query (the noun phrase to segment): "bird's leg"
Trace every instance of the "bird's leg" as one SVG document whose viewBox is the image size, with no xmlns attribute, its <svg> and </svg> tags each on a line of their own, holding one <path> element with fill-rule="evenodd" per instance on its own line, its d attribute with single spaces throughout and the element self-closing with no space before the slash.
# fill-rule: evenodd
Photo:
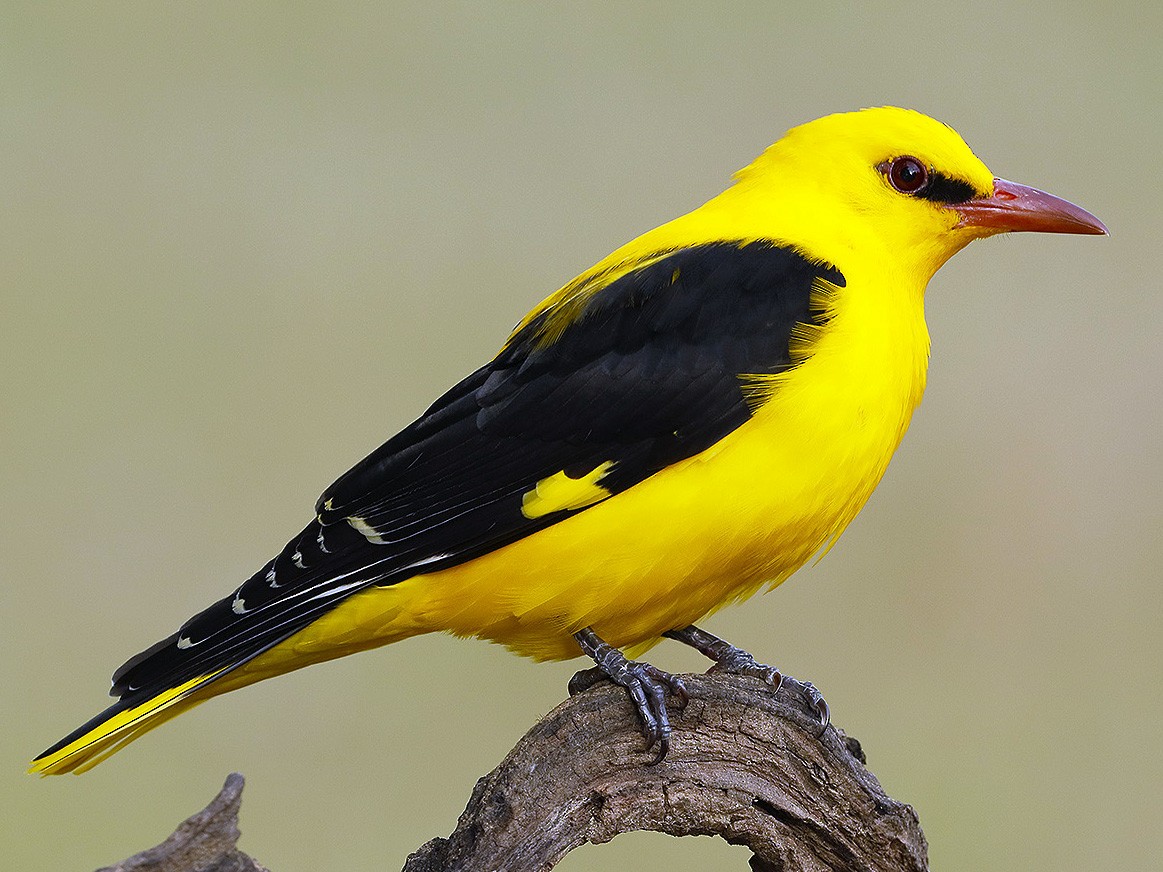
<svg viewBox="0 0 1163 872">
<path fill-rule="evenodd" d="M 814 711 L 820 723 L 822 736 L 830 721 L 830 708 L 820 692 L 809 682 L 802 682 L 781 673 L 777 668 L 758 662 L 749 652 L 737 647 L 714 635 L 691 625 L 681 629 L 663 632 L 665 637 L 679 641 L 694 648 L 716 662 L 707 672 L 745 675 L 759 678 L 777 690 L 784 685 L 801 691 Z"/>
<path fill-rule="evenodd" d="M 661 762 L 668 752 L 671 728 L 666 700 L 666 689 L 678 697 L 681 706 L 685 706 L 688 699 L 686 690 L 681 680 L 648 663 L 628 660 L 621 652 L 601 640 L 589 627 L 573 634 L 583 652 L 595 661 L 596 667 L 576 673 L 569 683 L 569 693 L 574 696 L 606 678 L 628 691 L 641 724 L 643 734 L 647 741 L 646 751 L 657 743 L 659 750 L 651 765 Z"/>
<path fill-rule="evenodd" d="M 759 662 L 748 652 L 712 634 L 691 625 L 685 628 L 663 632 L 664 636 L 681 642 L 695 649 L 715 662 L 708 672 L 746 675 L 758 678 L 777 689 L 781 686 L 783 679 L 781 672 L 776 668 Z"/>
</svg>

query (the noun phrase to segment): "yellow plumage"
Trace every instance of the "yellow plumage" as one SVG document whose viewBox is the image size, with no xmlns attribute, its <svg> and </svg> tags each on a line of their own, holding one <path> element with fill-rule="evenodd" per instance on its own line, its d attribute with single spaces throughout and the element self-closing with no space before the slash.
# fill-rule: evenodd
<svg viewBox="0 0 1163 872">
<path fill-rule="evenodd" d="M 821 293 L 821 304 L 833 307 L 828 332 L 813 340 L 812 356 L 797 368 L 776 376 L 768 397 L 751 420 L 709 449 L 543 531 L 460 566 L 354 596 L 279 650 L 259 658 L 295 663 L 303 650 L 313 654 L 342 639 L 338 655 L 425 632 L 442 631 L 491 639 L 538 660 L 567 659 L 579 655 L 570 633 L 587 626 L 617 648 L 655 642 L 666 629 L 686 626 L 722 606 L 783 581 L 852 521 L 879 482 L 923 394 L 929 347 L 923 307 L 925 286 L 938 267 L 970 239 L 953 237 L 941 248 L 913 243 L 957 222 L 911 201 L 890 212 L 887 193 L 873 176 L 858 186 L 857 162 L 870 166 L 900 143 L 911 143 L 911 153 L 938 165 L 952 165 L 987 191 L 994 178 L 953 130 L 915 112 L 887 108 L 825 118 L 793 130 L 737 176 L 737 184 L 703 206 L 628 243 L 543 302 L 521 324 L 547 309 L 559 310 L 561 325 L 573 322 L 580 302 L 656 253 L 719 239 L 770 239 L 790 243 L 811 257 L 834 264 L 849 278 L 845 295 Z"/>
<path fill-rule="evenodd" d="M 664 467 L 614 495 L 602 485 L 613 461 L 578 476 L 555 470 L 522 494 L 521 511 L 531 520 L 569 509 L 564 519 L 457 565 L 354 593 L 283 641 L 211 680 L 195 680 L 100 724 L 34 763 L 34 771 L 53 773 L 82 770 L 149 728 L 208 697 L 305 665 L 423 633 L 439 631 L 490 639 L 538 660 L 572 658 L 581 652 L 572 634 L 587 627 L 614 647 L 645 650 L 669 630 L 685 627 L 724 605 L 778 584 L 839 536 L 879 483 L 924 391 L 929 341 L 924 319 L 924 290 L 935 271 L 970 240 L 1005 229 L 1043 229 L 970 222 L 951 204 L 903 193 L 887 181 L 883 164 L 905 155 L 964 186 L 975 200 L 987 201 L 996 188 L 993 176 L 952 129 L 913 111 L 886 108 L 826 117 L 794 129 L 737 176 L 733 186 L 701 207 L 626 244 L 547 299 L 519 324 L 514 338 L 535 330 L 532 349 L 551 347 L 590 311 L 593 299 L 620 279 L 666 259 L 671 252 L 724 241 L 739 245 L 759 240 L 791 249 L 810 262 L 828 265 L 844 276 L 843 288 L 819 278 L 812 283 L 811 304 L 824 323 L 794 326 L 787 348 L 792 366 L 777 372 L 737 372 L 750 417 L 707 448 Z M 349 522 L 370 537 L 377 533 L 359 516 Z"/>
</svg>

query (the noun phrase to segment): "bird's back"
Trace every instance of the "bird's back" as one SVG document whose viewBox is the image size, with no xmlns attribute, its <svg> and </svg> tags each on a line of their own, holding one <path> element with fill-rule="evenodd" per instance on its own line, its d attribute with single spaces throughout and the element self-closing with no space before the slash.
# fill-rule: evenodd
<svg viewBox="0 0 1163 872">
<path fill-rule="evenodd" d="M 647 648 L 666 630 L 690 624 L 719 607 L 782 581 L 841 533 L 863 505 L 883 475 L 923 393 L 929 346 L 923 315 L 923 282 L 877 263 L 853 261 L 848 275 L 839 267 L 821 265 L 780 240 L 749 240 L 715 256 L 733 258 L 750 245 L 761 245 L 773 257 L 802 263 L 809 278 L 801 290 L 806 296 L 800 318 L 782 326 L 786 364 L 770 372 L 732 372 L 746 407 L 739 424 L 705 449 L 681 459 L 538 532 L 462 564 L 356 595 L 300 635 L 307 649 L 327 645 L 341 627 L 368 627 L 360 648 L 420 632 L 443 631 L 491 639 L 536 659 L 565 659 L 578 655 L 570 633 L 587 626 L 616 647 Z M 700 227 L 702 216 L 695 214 L 653 233 L 682 252 L 697 248 L 697 237 L 682 245 L 677 234 L 686 226 Z M 646 261 L 671 269 L 670 262 L 655 255 L 651 244 Z M 785 285 L 761 288 L 767 296 L 788 292 Z M 563 292 L 562 299 L 576 308 L 585 304 Z M 526 330 L 537 327 L 536 317 L 525 320 Z"/>
</svg>

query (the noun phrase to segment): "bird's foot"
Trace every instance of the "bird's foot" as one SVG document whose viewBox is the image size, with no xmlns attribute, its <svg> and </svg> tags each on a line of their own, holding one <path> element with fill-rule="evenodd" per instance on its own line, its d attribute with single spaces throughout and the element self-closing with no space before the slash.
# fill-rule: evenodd
<svg viewBox="0 0 1163 872">
<path fill-rule="evenodd" d="M 569 693 L 574 696 L 604 679 L 608 679 L 627 690 L 635 708 L 646 743 L 645 751 L 657 745 L 659 750 L 650 765 L 659 764 L 668 753 L 671 727 L 666 696 L 668 689 L 678 700 L 680 710 L 688 701 L 688 695 L 682 680 L 648 663 L 628 660 L 621 652 L 604 642 L 587 628 L 573 635 L 583 651 L 595 661 L 596 667 L 576 673 L 569 683 Z"/>
<path fill-rule="evenodd" d="M 778 691 L 782 685 L 784 677 L 778 668 L 757 661 L 749 652 L 732 645 L 727 645 L 729 650 L 707 670 L 708 674 L 720 673 L 727 674 L 743 675 L 758 678 Z"/>
<path fill-rule="evenodd" d="M 708 674 L 717 673 L 743 675 L 758 678 L 778 690 L 783 680 L 782 672 L 775 667 L 758 662 L 750 653 L 692 625 L 679 630 L 666 631 L 663 635 L 689 645 L 714 661 L 714 665 L 708 670 Z"/>
<path fill-rule="evenodd" d="M 759 678 L 777 691 L 783 686 L 800 691 L 806 698 L 820 725 L 820 731 L 818 735 L 822 736 L 830 722 L 830 709 L 822 694 L 809 682 L 801 682 L 789 676 L 785 676 L 775 667 L 758 662 L 750 653 L 690 624 L 684 629 L 667 631 L 663 635 L 689 645 L 716 662 L 707 673 L 737 674 Z"/>
<path fill-rule="evenodd" d="M 809 707 L 817 718 L 819 725 L 818 737 L 822 737 L 830 723 L 830 707 L 819 690 L 809 681 L 800 681 L 790 676 L 784 676 L 784 686 L 790 689 L 798 690 L 805 698 Z"/>
<path fill-rule="evenodd" d="M 584 692 L 594 686 L 610 678 L 597 666 L 576 672 L 569 681 L 567 686 L 568 692 L 571 697 Z"/>
</svg>

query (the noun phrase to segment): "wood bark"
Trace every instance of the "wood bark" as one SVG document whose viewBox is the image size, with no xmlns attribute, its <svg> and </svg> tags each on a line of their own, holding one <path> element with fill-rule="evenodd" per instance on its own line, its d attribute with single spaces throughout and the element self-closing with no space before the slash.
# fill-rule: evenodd
<svg viewBox="0 0 1163 872">
<path fill-rule="evenodd" d="M 828 869 L 873 872 L 921 872 L 928 869 L 926 842 L 913 808 L 887 796 L 865 766 L 860 744 L 833 727 L 818 737 L 818 725 L 803 699 L 785 689 L 776 694 L 758 680 L 733 676 L 684 676 L 691 702 L 677 713 L 669 756 L 652 766 L 625 691 L 604 683 L 564 702 L 535 725 L 492 773 L 479 780 L 453 834 L 431 840 L 408 858 L 403 872 L 520 872 L 550 869 L 571 850 L 585 843 L 603 843 L 626 831 L 651 830 L 676 836 L 713 835 L 752 850 L 751 868 L 757 872 L 823 872 Z M 242 778 L 233 774 L 211 806 L 189 820 L 165 843 L 104 872 L 266 872 L 234 847 Z"/>
<path fill-rule="evenodd" d="M 207 807 L 180 824 L 173 834 L 159 845 L 141 852 L 111 867 L 104 867 L 96 872 L 269 872 L 265 868 L 237 849 L 236 844 L 239 837 L 238 817 L 244 780 L 241 774 L 233 773 L 227 779 L 222 789 Z"/>
</svg>

